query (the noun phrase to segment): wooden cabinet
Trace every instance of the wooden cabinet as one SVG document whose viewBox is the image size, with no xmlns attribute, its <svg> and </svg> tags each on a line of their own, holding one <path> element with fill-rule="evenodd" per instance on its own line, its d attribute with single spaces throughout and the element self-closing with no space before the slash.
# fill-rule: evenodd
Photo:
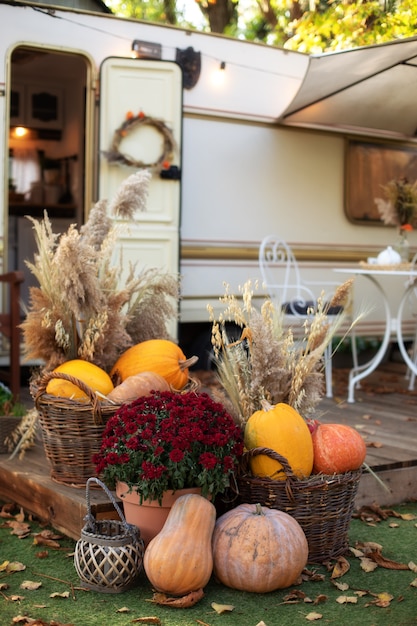
<svg viewBox="0 0 417 626">
<path fill-rule="evenodd" d="M 10 124 L 13 126 L 19 125 L 26 126 L 33 129 L 45 129 L 58 130 L 62 128 L 63 122 L 63 94 L 62 89 L 54 87 L 37 84 L 14 84 L 11 90 L 10 113 Z"/>
</svg>

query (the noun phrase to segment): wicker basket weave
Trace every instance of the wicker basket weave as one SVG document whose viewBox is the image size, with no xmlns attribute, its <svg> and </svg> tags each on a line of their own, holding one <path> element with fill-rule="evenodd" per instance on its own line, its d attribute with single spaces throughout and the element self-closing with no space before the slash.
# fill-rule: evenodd
<svg viewBox="0 0 417 626">
<path fill-rule="evenodd" d="M 87 479 L 86 492 L 87 510 L 86 523 L 81 532 L 81 536 L 76 544 L 74 556 L 74 565 L 82 585 L 86 588 L 105 593 L 119 593 L 128 589 L 135 583 L 142 569 L 144 552 L 144 543 L 140 536 L 140 530 L 136 526 L 127 523 L 123 514 L 112 494 L 102 482 L 96 478 Z M 103 520 L 97 521 L 91 513 L 89 489 L 95 483 L 104 490 L 114 506 L 121 520 Z"/>
<path fill-rule="evenodd" d="M 240 503 L 259 503 L 264 506 L 286 512 L 296 519 L 304 530 L 309 546 L 309 563 L 318 563 L 343 555 L 348 549 L 348 532 L 362 470 L 332 475 L 316 475 L 304 480 L 299 479 L 293 474 L 286 458 L 267 448 L 255 448 L 244 453 L 237 480 Z M 253 476 L 250 471 L 250 458 L 263 454 L 280 462 L 284 469 L 286 480 L 275 480 Z"/>
<path fill-rule="evenodd" d="M 55 482 L 73 487 L 84 488 L 89 477 L 95 474 L 95 468 L 92 462 L 92 456 L 100 450 L 101 438 L 106 422 L 120 406 L 102 402 L 92 390 L 81 381 L 69 375 L 58 372 L 52 372 L 43 375 L 37 383 L 31 386 L 31 390 L 39 416 L 45 453 L 51 468 L 51 477 Z M 79 387 L 88 396 L 85 402 L 46 394 L 47 383 L 54 378 L 58 378 L 66 380 Z"/>
</svg>

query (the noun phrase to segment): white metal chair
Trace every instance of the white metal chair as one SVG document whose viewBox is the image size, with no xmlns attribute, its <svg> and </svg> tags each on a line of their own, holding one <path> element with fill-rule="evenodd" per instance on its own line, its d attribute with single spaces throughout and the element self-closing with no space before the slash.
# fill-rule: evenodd
<svg viewBox="0 0 417 626">
<path fill-rule="evenodd" d="M 410 352 L 410 357 L 413 363 L 417 366 L 417 327 Z M 416 375 L 414 371 L 409 366 L 407 369 L 406 378 L 408 378 L 409 382 L 408 388 L 410 391 L 414 390 Z M 417 268 L 417 252 L 413 257 L 411 261 L 411 269 L 416 272 Z M 414 296 L 413 297 L 414 304 L 417 300 L 417 286 L 410 292 L 410 296 Z M 401 319 L 397 322 L 401 324 Z"/>
<path fill-rule="evenodd" d="M 298 326 L 301 333 L 304 322 L 308 316 L 308 311 L 317 306 L 317 298 L 324 292 L 324 299 L 326 288 L 334 287 L 339 283 L 333 282 L 308 282 L 302 280 L 298 264 L 290 247 L 286 242 L 273 235 L 269 235 L 262 240 L 259 250 L 259 265 L 264 287 L 275 307 L 285 313 L 287 323 L 294 328 L 294 319 L 300 320 Z M 333 394 L 332 387 L 332 347 L 331 342 L 326 348 L 324 356 L 324 366 L 326 390 L 326 396 L 330 398 Z M 335 316 L 342 311 L 341 307 L 330 307 L 327 312 L 328 316 Z M 352 355 L 356 360 L 356 352 Z"/>
</svg>

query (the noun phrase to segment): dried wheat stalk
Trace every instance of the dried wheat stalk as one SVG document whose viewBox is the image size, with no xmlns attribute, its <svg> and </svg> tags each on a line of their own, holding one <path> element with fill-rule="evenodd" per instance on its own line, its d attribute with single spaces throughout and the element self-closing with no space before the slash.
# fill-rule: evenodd
<svg viewBox="0 0 417 626">
<path fill-rule="evenodd" d="M 222 388 L 219 398 L 234 416 L 236 421 L 243 427 L 252 413 L 261 408 L 261 401 L 266 398 L 271 404 L 288 403 L 304 416 L 313 411 L 323 395 L 324 387 L 323 360 L 325 351 L 345 317 L 343 311 L 331 319 L 327 317 L 327 311 L 330 306 L 343 305 L 348 301 L 353 282 L 349 280 L 337 289 L 331 301 L 325 304 L 322 297 L 318 298 L 317 307 L 304 324 L 304 336 L 299 340 L 295 339 L 291 328 L 284 328 L 284 314 L 276 311 L 271 301 L 267 298 L 259 311 L 253 304 L 253 289 L 250 281 L 244 285 L 241 300 L 229 292 L 227 285 L 225 294 L 220 300 L 226 307 L 216 320 L 212 306 L 208 307 L 212 324 L 212 341 L 214 349 L 214 358 Z M 227 322 L 232 322 L 242 329 L 241 337 L 236 341 L 230 341 L 226 328 Z"/>
</svg>

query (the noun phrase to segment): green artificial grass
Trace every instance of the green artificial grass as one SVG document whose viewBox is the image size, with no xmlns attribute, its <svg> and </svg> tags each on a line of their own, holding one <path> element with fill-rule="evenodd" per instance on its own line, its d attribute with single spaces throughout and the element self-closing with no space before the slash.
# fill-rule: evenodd
<svg viewBox="0 0 417 626">
<path fill-rule="evenodd" d="M 338 589 L 331 581 L 331 573 L 324 565 L 308 566 L 308 570 L 324 575 L 324 579 L 313 582 L 309 579 L 297 586 L 265 594 L 251 594 L 226 588 L 212 579 L 205 589 L 204 598 L 191 608 L 183 609 L 163 607 L 150 602 L 153 595 L 151 586 L 143 573 L 133 589 L 119 594 L 107 594 L 82 590 L 73 563 L 74 541 L 67 538 L 59 539 L 59 550 L 34 544 L 33 534 L 42 530 L 37 523 L 30 522 L 32 535 L 22 539 L 13 534 L 3 518 L 0 522 L 0 625 L 25 624 L 30 621 L 12 621 L 19 615 L 36 619 L 36 626 L 52 625 L 95 626 L 126 626 L 136 623 L 159 623 L 163 626 L 256 626 L 263 621 L 266 626 L 296 626 L 310 623 L 309 614 L 318 613 L 323 617 L 312 622 L 323 625 L 386 626 L 417 626 L 417 585 L 417 571 L 387 569 L 379 566 L 373 572 L 367 573 L 361 569 L 359 559 L 351 554 L 347 556 L 351 569 L 336 582 L 349 585 L 345 590 Z M 387 559 L 404 564 L 417 563 L 417 503 L 405 503 L 391 508 L 397 513 L 412 515 L 412 520 L 393 517 L 372 524 L 353 518 L 350 529 L 350 545 L 354 546 L 358 541 L 376 542 L 382 545 L 382 555 Z M 5 561 L 22 563 L 27 567 L 23 572 L 8 573 L 4 568 Z M 385 592 L 393 598 L 385 608 L 374 605 L 377 595 Z M 218 614 L 211 606 L 212 602 L 234 606 L 234 611 Z M 42 587 L 32 591 L 20 588 L 24 581 L 40 582 Z M 342 596 L 357 597 L 357 604 L 336 602 Z M 159 618 L 159 622 L 137 621 L 145 617 Z M 312 601 L 308 602 L 294 594 L 294 590 Z M 50 596 L 69 591 L 69 597 Z M 285 602 L 290 592 L 293 602 Z M 129 612 L 118 612 L 123 608 Z"/>
</svg>

